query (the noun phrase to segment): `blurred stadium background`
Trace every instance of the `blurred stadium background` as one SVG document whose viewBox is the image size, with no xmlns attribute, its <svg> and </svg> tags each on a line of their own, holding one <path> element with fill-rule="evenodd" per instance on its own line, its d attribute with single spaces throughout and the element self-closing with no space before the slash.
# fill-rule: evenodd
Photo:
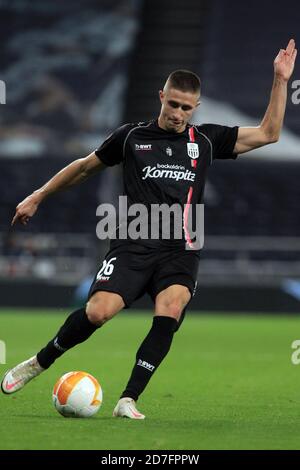
<svg viewBox="0 0 300 470">
<path fill-rule="evenodd" d="M 214 122 L 226 125 L 258 125 L 266 109 L 272 83 L 273 61 L 280 47 L 285 47 L 290 37 L 298 39 L 300 4 L 294 0 L 286 8 L 269 0 L 244 3 L 237 0 L 190 0 L 180 1 L 120 0 L 35 1 L 25 0 L 0 0 L 1 35 L 0 78 L 6 85 L 6 104 L 1 104 L 0 127 L 0 177 L 1 193 L 0 216 L 0 274 L 1 306 L 66 307 L 82 302 L 91 276 L 95 273 L 108 244 L 96 239 L 96 208 L 99 203 L 115 201 L 120 191 L 120 168 L 114 168 L 69 191 L 60 194 L 45 202 L 27 227 L 9 228 L 16 204 L 69 162 L 93 151 L 113 129 L 125 122 L 146 120 L 157 116 L 159 110 L 158 91 L 171 71 L 177 68 L 191 69 L 200 75 L 202 82 L 202 101 L 195 122 Z M 300 188 L 300 122 L 299 117 L 300 105 L 292 104 L 290 83 L 286 115 L 281 141 L 267 148 L 244 155 L 234 162 L 216 162 L 210 171 L 205 192 L 205 242 L 199 274 L 199 291 L 191 306 L 197 310 L 287 312 L 298 312 L 300 303 L 300 223 L 299 212 Z M 149 299 L 142 299 L 136 307 L 150 307 Z M 300 79 L 299 59 L 292 80 Z"/>
</svg>

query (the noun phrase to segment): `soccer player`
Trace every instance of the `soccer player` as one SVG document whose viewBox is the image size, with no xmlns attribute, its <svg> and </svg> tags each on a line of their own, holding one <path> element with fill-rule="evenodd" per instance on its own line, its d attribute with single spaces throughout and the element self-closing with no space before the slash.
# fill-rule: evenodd
<svg viewBox="0 0 300 470">
<path fill-rule="evenodd" d="M 282 127 L 287 97 L 287 83 L 292 73 L 297 53 L 295 42 L 291 38 L 286 49 L 281 49 L 274 62 L 274 79 L 269 104 L 261 124 L 256 127 L 228 127 L 214 124 L 190 125 L 189 121 L 200 101 L 200 79 L 191 71 L 179 70 L 171 73 L 159 95 L 161 107 L 158 119 L 143 123 L 124 125 L 111 134 L 99 148 L 86 157 L 76 160 L 59 172 L 42 187 L 31 194 L 18 205 L 12 223 L 20 222 L 26 225 L 44 199 L 58 191 L 79 183 L 105 167 L 123 163 L 124 191 L 130 204 L 145 203 L 147 207 L 165 202 L 169 206 L 177 202 L 184 208 L 183 217 L 184 239 L 160 239 L 137 240 L 117 238 L 111 241 L 110 249 L 97 274 L 90 290 L 86 306 L 72 313 L 49 343 L 33 357 L 19 364 L 5 374 L 1 384 L 2 391 L 7 394 L 16 392 L 32 379 L 48 368 L 66 351 L 85 340 L 121 310 L 131 305 L 133 301 L 147 291 L 154 301 L 154 315 L 152 327 L 136 353 L 136 360 L 129 380 L 113 412 L 113 416 L 144 420 L 144 415 L 136 409 L 136 402 L 154 373 L 170 349 L 174 333 L 179 327 L 195 288 L 199 258 L 199 250 L 195 249 L 186 224 L 187 212 L 201 201 L 207 169 L 215 158 L 236 158 L 237 155 L 277 141 Z"/>
</svg>

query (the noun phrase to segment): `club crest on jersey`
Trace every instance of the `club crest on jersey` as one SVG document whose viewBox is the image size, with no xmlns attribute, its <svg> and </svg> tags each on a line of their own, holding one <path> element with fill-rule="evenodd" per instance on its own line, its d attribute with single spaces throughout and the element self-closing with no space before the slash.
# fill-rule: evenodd
<svg viewBox="0 0 300 470">
<path fill-rule="evenodd" d="M 199 148 L 197 143 L 189 143 L 191 142 L 187 143 L 187 152 L 189 157 L 193 159 L 197 159 L 199 156 Z"/>
</svg>

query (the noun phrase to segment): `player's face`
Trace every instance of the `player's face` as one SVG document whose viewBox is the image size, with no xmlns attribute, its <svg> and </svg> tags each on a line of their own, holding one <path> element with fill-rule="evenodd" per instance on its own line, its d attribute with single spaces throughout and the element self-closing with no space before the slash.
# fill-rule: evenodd
<svg viewBox="0 0 300 470">
<path fill-rule="evenodd" d="M 199 93 L 185 92 L 172 88 L 166 87 L 164 90 L 159 92 L 160 100 L 162 105 L 158 122 L 160 127 L 168 131 L 180 133 L 184 131 L 196 108 L 199 104 Z"/>
</svg>

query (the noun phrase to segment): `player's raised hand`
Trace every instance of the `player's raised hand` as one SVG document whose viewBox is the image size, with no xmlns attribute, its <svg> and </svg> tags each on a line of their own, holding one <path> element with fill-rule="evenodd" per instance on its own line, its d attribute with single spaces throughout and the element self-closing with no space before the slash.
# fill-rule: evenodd
<svg viewBox="0 0 300 470">
<path fill-rule="evenodd" d="M 276 75 L 282 78 L 287 81 L 288 81 L 291 76 L 293 72 L 295 61 L 297 54 L 297 50 L 295 47 L 295 43 L 294 39 L 290 39 L 286 49 L 280 49 L 278 54 L 274 61 L 274 71 Z"/>
<path fill-rule="evenodd" d="M 12 226 L 18 221 L 24 225 L 28 225 L 27 224 L 30 218 L 34 215 L 37 210 L 39 203 L 35 195 L 36 194 L 32 194 L 27 197 L 16 207 L 16 211 L 11 223 L 11 227 Z"/>
</svg>

